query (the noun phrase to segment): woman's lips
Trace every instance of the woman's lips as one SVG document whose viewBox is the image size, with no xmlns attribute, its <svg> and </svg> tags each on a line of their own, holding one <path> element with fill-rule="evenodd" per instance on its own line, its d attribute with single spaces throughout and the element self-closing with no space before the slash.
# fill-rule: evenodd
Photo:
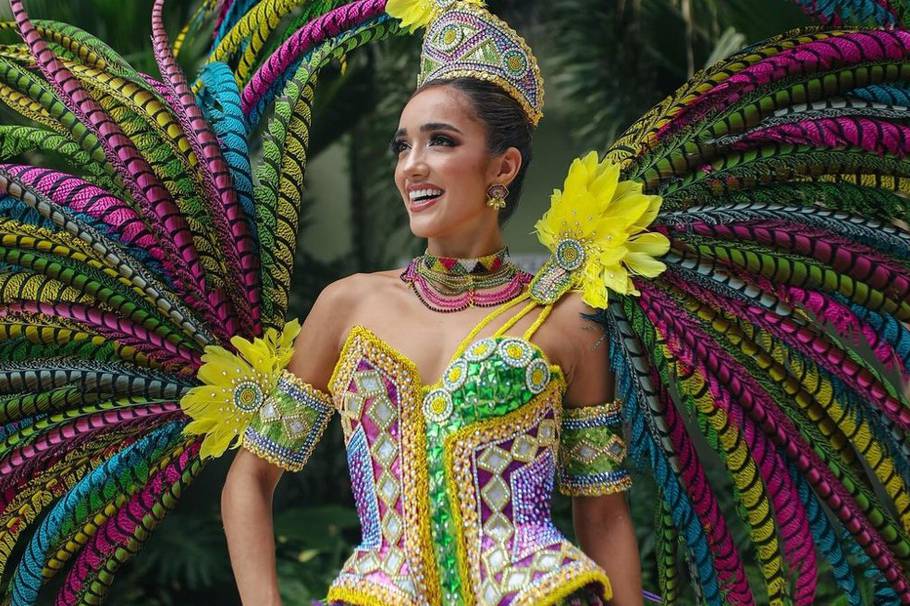
<svg viewBox="0 0 910 606">
<path fill-rule="evenodd" d="M 412 212 L 419 212 L 424 210 L 432 206 L 444 197 L 444 193 L 434 198 L 431 198 L 426 200 L 418 201 L 409 203 L 409 207 Z"/>
</svg>

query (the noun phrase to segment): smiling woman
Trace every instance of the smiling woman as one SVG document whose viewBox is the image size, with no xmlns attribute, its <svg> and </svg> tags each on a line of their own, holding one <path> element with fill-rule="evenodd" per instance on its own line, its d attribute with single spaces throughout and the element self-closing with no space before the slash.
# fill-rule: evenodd
<svg viewBox="0 0 910 606">
<path fill-rule="evenodd" d="M 907 231 L 910 161 L 910 33 L 901 26 L 910 10 L 885 0 L 825 2 L 825 19 L 878 21 L 883 28 L 829 27 L 796 31 L 756 44 L 703 71 L 633 125 L 601 158 L 594 151 L 574 161 L 535 229 L 549 255 L 533 277 L 515 266 L 502 239 L 500 220 L 515 208 L 531 132 L 542 116 L 543 85 L 535 58 L 519 35 L 473 0 L 355 0 L 351 2 L 206 2 L 199 11 L 219 22 L 210 61 L 191 85 L 177 66 L 157 0 L 152 11 L 153 45 L 160 78 L 141 73 L 92 35 L 50 20 L 31 20 L 20 0 L 9 2 L 22 43 L 0 51 L 0 99 L 35 124 L 0 128 L 6 150 L 52 150 L 72 173 L 18 164 L 0 164 L 0 565 L 5 602 L 37 604 L 47 580 L 62 572 L 56 604 L 100 603 L 115 572 L 138 548 L 209 458 L 238 447 L 222 493 L 223 520 L 240 595 L 247 604 L 279 604 L 270 500 L 281 473 L 301 469 L 337 412 L 362 536 L 328 591 L 329 602 L 362 606 L 485 606 L 641 604 L 640 562 L 625 497 L 631 483 L 627 462 L 655 476 L 660 589 L 669 604 L 680 598 L 680 560 L 699 599 L 712 606 L 835 603 L 818 581 L 828 574 L 847 603 L 910 604 L 910 402 L 882 367 L 910 374 L 910 235 Z M 400 112 L 394 181 L 413 233 L 427 240 L 427 252 L 400 269 L 350 276 L 326 286 L 303 324 L 286 320 L 313 99 L 320 70 L 366 43 L 426 26 L 417 90 Z M 577 546 L 550 521 L 550 495 L 557 489 L 572 496 Z M 274 47 L 266 36 L 294 9 L 306 22 Z M 734 496 L 740 526 L 723 516 L 723 495 Z M 248 154 L 251 137 L 266 131 L 258 164 Z M 274 106 L 264 131 L 257 123 Z"/>
<path fill-rule="evenodd" d="M 623 492 L 629 485 L 619 421 L 600 328 L 582 316 L 594 312 L 573 293 L 560 293 L 545 300 L 530 292 L 531 277 L 510 260 L 500 225 L 516 208 L 530 159 L 531 134 L 541 111 L 542 84 L 536 62 L 517 33 L 479 7 L 455 5 L 435 16 L 425 40 L 422 83 L 404 107 L 390 147 L 397 160 L 393 177 L 414 235 L 427 241 L 427 253 L 400 269 L 352 276 L 327 286 L 306 319 L 298 339 L 308 347 L 290 361 L 289 375 L 302 379 L 341 414 L 353 486 L 364 537 L 328 593 L 330 602 L 357 604 L 540 604 L 561 602 L 586 606 L 642 603 L 637 549 Z M 278 476 L 253 440 L 236 458 L 225 487 L 224 520 L 240 592 L 251 603 L 265 602 L 277 595 L 272 562 L 260 555 L 271 550 L 264 519 L 255 513 L 258 539 L 251 540 L 250 511 L 266 512 L 268 494 Z M 552 523 L 548 503 L 558 474 L 560 487 L 580 501 L 576 517 L 585 552 L 568 542 Z M 485 64 L 469 58 L 472 45 L 496 44 L 495 57 Z M 603 443 L 586 455 L 563 446 L 584 444 L 593 431 Z M 461 48 L 456 41 L 465 28 L 472 28 L 476 39 Z"/>
<path fill-rule="evenodd" d="M 516 210 L 521 194 L 524 178 L 532 159 L 532 136 L 534 128 L 519 103 L 502 88 L 488 81 L 474 78 L 460 77 L 449 80 L 435 80 L 425 83 L 414 95 L 435 86 L 448 87 L 467 96 L 470 103 L 470 116 L 481 122 L 485 130 L 487 149 L 491 156 L 499 156 L 514 148 L 521 154 L 520 167 L 511 182 L 502 185 L 508 185 L 502 198 L 506 204 L 500 208 L 499 217 L 500 224 L 504 223 Z M 392 151 L 397 155 L 399 151 L 395 146 L 393 141 Z"/>
<path fill-rule="evenodd" d="M 523 164 L 519 150 L 510 147 L 498 154 L 490 154 L 488 127 L 479 116 L 471 98 L 454 86 L 439 84 L 424 88 L 412 98 L 402 112 L 399 128 L 392 146 L 397 153 L 395 180 L 408 212 L 411 231 L 418 237 L 428 239 L 428 250 L 435 255 L 465 258 L 479 257 L 503 247 L 498 225 L 499 209 L 488 204 L 489 190 L 496 185 L 510 186 Z"/>
</svg>

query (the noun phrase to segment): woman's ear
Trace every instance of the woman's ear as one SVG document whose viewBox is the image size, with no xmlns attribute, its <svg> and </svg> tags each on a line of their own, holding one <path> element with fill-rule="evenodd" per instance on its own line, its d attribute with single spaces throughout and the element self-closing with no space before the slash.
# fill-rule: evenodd
<svg viewBox="0 0 910 606">
<path fill-rule="evenodd" d="M 498 183 L 508 186 L 517 176 L 522 164 L 522 157 L 520 151 L 515 147 L 510 147 L 501 155 L 495 158 L 491 168 L 492 175 L 490 179 L 491 183 Z"/>
</svg>

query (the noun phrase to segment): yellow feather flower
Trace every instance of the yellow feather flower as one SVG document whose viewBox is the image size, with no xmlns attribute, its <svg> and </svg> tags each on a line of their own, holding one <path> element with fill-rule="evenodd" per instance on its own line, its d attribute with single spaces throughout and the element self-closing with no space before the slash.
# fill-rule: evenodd
<svg viewBox="0 0 910 606">
<path fill-rule="evenodd" d="M 189 435 L 205 435 L 200 450 L 201 458 L 221 456 L 227 448 L 239 445 L 239 437 L 276 386 L 281 372 L 290 361 L 293 351 L 293 342 L 300 330 L 300 323 L 296 319 L 287 323 L 280 334 L 274 329 L 267 329 L 263 338 L 255 338 L 252 342 L 239 336 L 232 337 L 231 343 L 236 350 L 236 354 L 220 346 L 207 346 L 202 357 L 203 364 L 196 374 L 202 385 L 190 389 L 180 401 L 181 408 L 192 420 L 182 432 Z"/>
<path fill-rule="evenodd" d="M 485 6 L 484 0 L 388 0 L 386 7 L 387 14 L 400 20 L 400 25 L 411 33 L 421 28 L 425 28 L 445 10 L 459 4 L 473 4 L 477 6 Z"/>
<path fill-rule="evenodd" d="M 562 190 L 553 190 L 550 208 L 534 226 L 539 240 L 553 255 L 532 283 L 532 292 L 536 289 L 551 301 L 569 289 L 580 291 L 585 302 L 594 308 L 606 308 L 608 300 L 607 288 L 619 294 L 639 295 L 630 275 L 654 277 L 664 271 L 665 265 L 656 259 L 669 251 L 669 240 L 660 233 L 645 231 L 657 216 L 662 201 L 660 196 L 642 194 L 642 183 L 620 180 L 620 166 L 607 161 L 599 162 L 597 153 L 593 151 L 573 161 Z"/>
</svg>

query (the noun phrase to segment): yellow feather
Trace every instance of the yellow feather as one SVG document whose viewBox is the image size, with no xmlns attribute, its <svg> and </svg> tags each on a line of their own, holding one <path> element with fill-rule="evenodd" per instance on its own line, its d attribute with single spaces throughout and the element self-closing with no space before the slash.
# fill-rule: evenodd
<svg viewBox="0 0 910 606">
<path fill-rule="evenodd" d="M 562 189 L 553 191 L 549 209 L 534 226 L 539 240 L 555 257 L 559 243 L 567 239 L 577 241 L 584 248 L 584 265 L 570 273 L 572 288 L 582 293 L 584 301 L 593 307 L 604 308 L 609 301 L 604 286 L 617 293 L 638 295 L 629 273 L 653 278 L 665 270 L 665 265 L 654 258 L 665 254 L 669 249 L 669 240 L 662 234 L 644 231 L 657 217 L 662 202 L 659 196 L 642 194 L 642 183 L 621 180 L 620 165 L 606 161 L 600 162 L 595 151 L 572 161 Z"/>
<path fill-rule="evenodd" d="M 300 330 L 299 322 L 295 319 L 287 323 L 280 334 L 274 329 L 268 329 L 263 338 L 255 338 L 252 342 L 237 335 L 230 340 L 237 351 L 236 355 L 219 346 L 207 346 L 202 358 L 203 362 L 197 373 L 197 379 L 203 384 L 189 390 L 180 401 L 181 409 L 193 420 L 184 428 L 183 433 L 189 435 L 205 435 L 199 452 L 202 458 L 221 456 L 227 448 L 238 445 L 240 436 L 258 412 L 258 407 L 242 408 L 235 403 L 235 393 L 241 393 L 252 382 L 258 387 L 261 405 L 275 387 L 281 370 L 288 364 L 293 352 L 293 342 Z"/>
<path fill-rule="evenodd" d="M 400 20 L 401 27 L 413 33 L 418 29 L 426 27 L 444 11 L 439 2 L 432 0 L 388 0 L 386 7 L 387 14 Z M 452 8 L 465 4 L 471 4 L 482 7 L 486 5 L 483 0 L 457 0 L 449 3 Z"/>
</svg>

